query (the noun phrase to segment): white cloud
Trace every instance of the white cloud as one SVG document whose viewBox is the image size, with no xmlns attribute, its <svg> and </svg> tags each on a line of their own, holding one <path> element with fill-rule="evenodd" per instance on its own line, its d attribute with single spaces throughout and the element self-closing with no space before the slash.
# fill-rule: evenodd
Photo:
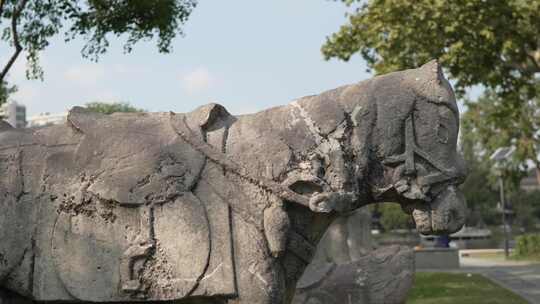
<svg viewBox="0 0 540 304">
<path fill-rule="evenodd" d="M 204 91 L 211 87 L 214 84 L 215 80 L 214 78 L 205 67 L 198 67 L 192 71 L 182 76 L 181 79 L 183 88 L 189 93 L 192 94 Z"/>
<path fill-rule="evenodd" d="M 105 66 L 98 64 L 82 64 L 74 66 L 68 68 L 64 74 L 65 79 L 76 84 L 83 86 L 95 86 L 103 80 L 106 75 Z"/>
</svg>

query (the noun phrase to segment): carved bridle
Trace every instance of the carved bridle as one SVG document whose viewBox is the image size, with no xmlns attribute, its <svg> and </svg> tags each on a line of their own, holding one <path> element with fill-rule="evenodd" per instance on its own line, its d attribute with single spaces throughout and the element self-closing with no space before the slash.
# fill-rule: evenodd
<svg viewBox="0 0 540 304">
<path fill-rule="evenodd" d="M 385 165 L 396 167 L 403 164 L 404 168 L 403 175 L 410 178 L 417 177 L 417 182 L 420 187 L 427 187 L 434 184 L 448 182 L 455 180 L 459 175 L 457 168 L 447 168 L 428 153 L 420 148 L 416 143 L 416 136 L 414 128 L 414 111 L 412 111 L 405 120 L 405 128 L 404 132 L 405 144 L 405 150 L 402 154 L 390 156 L 382 161 Z M 416 157 L 420 157 L 429 165 L 437 170 L 422 176 L 418 176 L 419 171 L 417 166 Z"/>
</svg>

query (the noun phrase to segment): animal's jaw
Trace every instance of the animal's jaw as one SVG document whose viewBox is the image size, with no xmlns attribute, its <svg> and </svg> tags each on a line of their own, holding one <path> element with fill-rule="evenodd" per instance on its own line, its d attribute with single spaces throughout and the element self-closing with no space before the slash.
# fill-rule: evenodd
<svg viewBox="0 0 540 304">
<path fill-rule="evenodd" d="M 400 201 L 404 211 L 412 215 L 416 225 L 417 230 L 422 234 L 427 235 L 447 235 L 459 231 L 465 223 L 466 203 L 463 195 L 455 186 L 451 185 L 438 194 L 432 201 L 428 202 L 424 200 L 411 200 L 405 199 Z"/>
</svg>

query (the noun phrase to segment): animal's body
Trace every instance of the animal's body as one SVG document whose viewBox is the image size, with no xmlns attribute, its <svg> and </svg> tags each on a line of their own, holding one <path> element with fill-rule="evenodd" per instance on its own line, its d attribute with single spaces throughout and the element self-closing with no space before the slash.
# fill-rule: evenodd
<svg viewBox="0 0 540 304">
<path fill-rule="evenodd" d="M 178 303 L 283 304 L 291 302 L 297 281 L 310 261 L 320 237 L 335 217 L 366 204 L 390 200 L 400 202 L 414 217 L 420 231 L 425 233 L 454 231 L 463 225 L 463 203 L 455 187 L 465 177 L 456 150 L 458 117 L 453 94 L 435 61 L 418 69 L 394 73 L 297 100 L 287 105 L 248 115 L 232 116 L 220 105 L 208 105 L 186 114 L 161 113 L 100 115 L 79 109 L 72 110 L 65 125 L 23 130 L 4 128 L 0 133 L 0 210 L 0 279 L 4 288 L 36 301 L 113 302 L 170 300 Z"/>
</svg>

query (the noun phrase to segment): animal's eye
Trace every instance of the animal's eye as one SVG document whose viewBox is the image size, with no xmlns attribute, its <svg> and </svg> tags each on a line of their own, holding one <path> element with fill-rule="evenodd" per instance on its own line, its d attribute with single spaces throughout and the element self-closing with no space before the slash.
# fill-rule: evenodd
<svg viewBox="0 0 540 304">
<path fill-rule="evenodd" d="M 445 125 L 441 124 L 439 124 L 437 130 L 437 138 L 439 142 L 444 144 L 448 143 L 449 137 L 449 132 Z"/>
</svg>

